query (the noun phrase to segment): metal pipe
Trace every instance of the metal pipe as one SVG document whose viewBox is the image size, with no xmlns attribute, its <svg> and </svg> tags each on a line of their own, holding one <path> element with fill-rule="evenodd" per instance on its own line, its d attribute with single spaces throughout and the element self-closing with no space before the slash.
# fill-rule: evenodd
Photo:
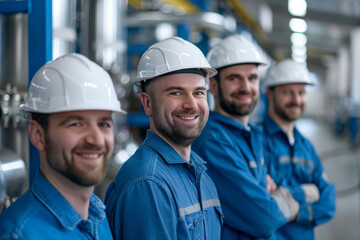
<svg viewBox="0 0 360 240">
<path fill-rule="evenodd" d="M 126 23 L 128 27 L 145 26 L 150 26 L 159 24 L 164 22 L 174 24 L 186 23 L 199 26 L 205 28 L 211 29 L 221 33 L 234 33 L 236 30 L 236 22 L 234 18 L 230 17 L 225 17 L 220 14 L 211 12 L 197 13 L 192 14 L 176 15 L 170 13 L 156 12 L 139 12 L 126 17 Z"/>
<path fill-rule="evenodd" d="M 14 152 L 8 149 L 4 148 L 0 150 L 0 203 L 4 202 L 6 196 L 13 198 L 17 197 L 21 195 L 24 188 L 24 184 L 27 178 L 26 175 L 26 168 L 23 160 L 17 156 Z"/>
</svg>

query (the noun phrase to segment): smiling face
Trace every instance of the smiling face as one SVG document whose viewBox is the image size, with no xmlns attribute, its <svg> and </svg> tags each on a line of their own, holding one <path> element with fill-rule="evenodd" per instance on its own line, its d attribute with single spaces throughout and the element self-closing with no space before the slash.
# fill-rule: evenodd
<svg viewBox="0 0 360 240">
<path fill-rule="evenodd" d="M 49 170 L 46 175 L 51 178 L 55 176 L 49 176 L 49 172 L 53 171 L 61 175 L 76 184 L 82 186 L 92 186 L 98 183 L 103 179 L 107 162 L 113 150 L 114 140 L 112 126 L 113 126 L 112 115 L 111 111 L 74 111 L 70 112 L 57 113 L 49 115 L 48 123 L 48 127 L 44 135 L 44 142 L 43 146 L 40 150 L 45 153 L 45 160 L 42 164 L 42 168 Z"/>
<path fill-rule="evenodd" d="M 259 98 L 259 78 L 257 66 L 254 64 L 244 64 L 242 65 L 235 65 L 221 69 L 219 73 L 220 82 L 213 78 L 211 80 L 210 90 L 216 98 L 216 111 L 233 118 L 246 117 L 253 111 Z"/>
<path fill-rule="evenodd" d="M 157 134 L 172 145 L 174 144 L 179 146 L 188 147 L 199 136 L 207 121 L 209 113 L 207 101 L 207 92 L 205 82 L 205 78 L 201 75 L 189 73 L 180 73 L 159 77 L 152 80 L 146 91 L 141 94 L 141 98 L 146 114 L 151 117 L 150 124 L 150 130 Z"/>
<path fill-rule="evenodd" d="M 301 117 L 301 116 L 304 111 L 306 104 L 306 99 L 305 84 L 301 83 L 297 83 L 293 84 L 287 84 L 274 87 L 273 89 L 268 91 L 269 107 L 269 112 L 276 115 L 280 119 L 285 122 L 292 122 Z"/>
</svg>

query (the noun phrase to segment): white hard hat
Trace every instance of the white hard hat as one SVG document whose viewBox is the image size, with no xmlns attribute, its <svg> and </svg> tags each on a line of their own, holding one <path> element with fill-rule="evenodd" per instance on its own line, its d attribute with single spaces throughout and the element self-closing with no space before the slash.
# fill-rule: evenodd
<svg viewBox="0 0 360 240">
<path fill-rule="evenodd" d="M 51 113 L 72 111 L 85 110 L 103 110 L 121 113 L 126 113 L 122 110 L 114 88 L 111 78 L 107 72 L 98 65 L 82 55 L 73 53 L 58 58 L 46 64 L 37 71 L 32 80 L 28 90 L 28 97 L 26 103 L 20 106 L 20 110 L 26 119 L 31 119 L 31 113 Z"/>
<path fill-rule="evenodd" d="M 303 83 L 309 85 L 315 85 L 315 83 L 311 77 L 309 72 L 305 64 L 294 61 L 294 60 L 287 59 L 280 62 L 270 69 L 269 76 L 264 83 L 264 87 L 267 88 L 276 86 L 281 85 L 293 83 Z"/>
<path fill-rule="evenodd" d="M 135 79 L 131 82 L 138 84 L 142 81 L 180 70 L 191 69 L 201 69 L 205 71 L 207 78 L 216 75 L 217 71 L 210 66 L 200 49 L 190 42 L 178 37 L 171 37 L 153 45 L 143 54 L 139 62 Z"/>
<path fill-rule="evenodd" d="M 211 49 L 207 55 L 207 58 L 211 66 L 216 69 L 222 68 L 228 66 L 240 64 L 252 64 L 265 65 L 266 63 L 263 55 L 258 47 L 243 36 L 236 34 L 234 34 L 222 40 L 218 43 Z"/>
</svg>

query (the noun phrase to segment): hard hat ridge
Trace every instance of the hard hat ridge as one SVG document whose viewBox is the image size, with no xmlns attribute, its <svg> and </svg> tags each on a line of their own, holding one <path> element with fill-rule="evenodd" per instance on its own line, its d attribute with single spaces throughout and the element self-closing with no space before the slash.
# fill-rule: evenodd
<svg viewBox="0 0 360 240">
<path fill-rule="evenodd" d="M 21 105 L 20 109 L 26 119 L 31 119 L 31 112 L 38 113 L 51 113 L 72 111 L 85 110 L 105 110 L 122 113 L 126 113 L 122 109 L 112 82 L 112 80 L 108 73 L 95 63 L 84 56 L 80 54 L 73 53 L 62 56 L 54 60 L 49 62 L 39 69 L 34 76 L 30 84 L 28 91 L 28 97 L 26 103 Z"/>
<path fill-rule="evenodd" d="M 210 64 L 213 68 L 218 69 L 234 65 L 243 64 L 250 64 L 265 65 L 266 62 L 262 53 L 258 47 L 253 43 L 244 37 L 238 34 L 234 34 L 225 38 L 218 43 L 211 49 L 207 55 L 207 58 Z"/>
<path fill-rule="evenodd" d="M 192 69 L 203 69 L 206 73 L 206 78 L 216 75 L 216 70 L 210 66 L 200 49 L 193 44 L 179 37 L 172 37 L 152 45 L 142 56 L 139 62 L 135 79 L 131 82 L 138 85 L 143 81 L 181 70 Z"/>
<path fill-rule="evenodd" d="M 265 80 L 264 85 L 265 88 L 273 87 L 286 84 L 297 83 L 303 83 L 309 85 L 315 85 L 314 80 L 310 76 L 310 74 L 305 64 L 297 62 L 291 59 L 287 59 L 278 63 L 270 69 L 269 75 L 267 79 Z"/>
</svg>

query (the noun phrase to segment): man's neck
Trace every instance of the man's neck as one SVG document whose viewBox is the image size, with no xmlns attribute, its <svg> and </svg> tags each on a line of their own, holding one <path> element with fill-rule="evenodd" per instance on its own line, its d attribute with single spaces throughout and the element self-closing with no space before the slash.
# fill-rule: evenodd
<svg viewBox="0 0 360 240">
<path fill-rule="evenodd" d="M 249 115 L 241 116 L 236 115 L 232 115 L 223 110 L 222 108 L 218 107 L 214 110 L 217 112 L 232 119 L 241 124 L 245 127 L 248 128 L 249 119 Z"/>
<path fill-rule="evenodd" d="M 150 131 L 156 134 L 157 135 L 170 145 L 178 154 L 188 162 L 190 161 L 191 145 L 191 143 L 187 145 L 186 146 L 177 144 L 172 141 L 161 134 L 155 129 L 151 127 L 150 126 Z"/>
<path fill-rule="evenodd" d="M 176 146 L 170 144 L 175 150 L 180 155 L 188 162 L 190 161 L 191 147 L 191 145 L 187 146 L 189 147 L 178 146 L 174 145 Z"/>
<path fill-rule="evenodd" d="M 293 121 L 287 121 L 281 118 L 276 114 L 271 112 L 269 112 L 268 115 L 274 120 L 285 133 L 288 137 L 289 138 L 293 138 L 294 136 L 294 130 L 295 122 Z"/>
<path fill-rule="evenodd" d="M 90 198 L 93 192 L 94 186 L 88 187 L 84 187 L 74 183 L 67 178 L 51 168 L 45 169 L 47 170 L 40 169 L 45 177 L 60 193 L 69 203 L 74 209 L 83 219 L 87 219 L 89 212 Z"/>
</svg>

